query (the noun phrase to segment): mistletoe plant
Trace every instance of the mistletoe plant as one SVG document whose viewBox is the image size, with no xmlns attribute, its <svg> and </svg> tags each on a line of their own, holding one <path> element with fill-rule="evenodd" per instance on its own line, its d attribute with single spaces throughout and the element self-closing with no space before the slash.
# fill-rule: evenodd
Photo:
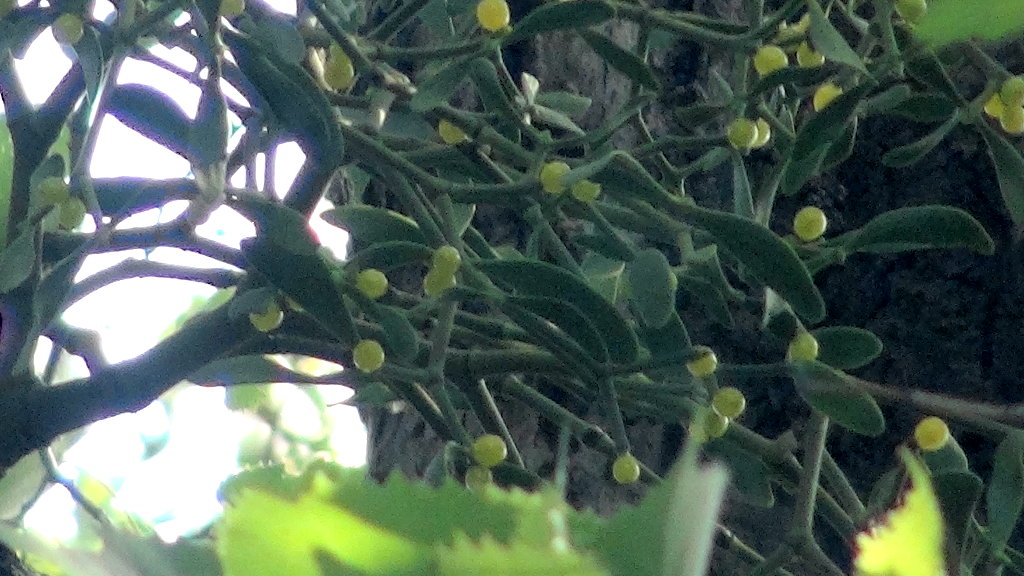
<svg viewBox="0 0 1024 576">
<path fill-rule="evenodd" d="M 274 381 L 346 383 L 357 391 L 355 403 L 407 405 L 445 442 L 429 474 L 439 489 L 398 477 L 381 486 L 315 458 L 319 445 L 296 438 L 287 463 L 245 471 L 223 488 L 226 511 L 210 542 L 199 538 L 166 546 L 135 522 L 133 535 L 84 495 L 79 498 L 101 521 L 102 551 L 55 550 L 8 524 L 0 538 L 40 566 L 65 573 L 384 574 L 703 574 L 712 547 L 734 553 L 762 574 L 804 570 L 839 575 L 845 546 L 860 548 L 854 570 L 867 576 L 1024 572 L 1024 556 L 1007 546 L 1024 502 L 1024 407 L 993 407 L 870 382 L 846 373 L 873 361 L 883 344 L 865 328 L 832 324 L 814 276 L 856 253 L 887 254 L 926 249 L 965 249 L 991 255 L 996 243 L 970 214 L 952 207 L 919 204 L 881 213 L 859 228 L 831 235 L 821 206 L 801 209 L 790 227 L 778 225 L 776 199 L 803 195 L 809 181 L 845 162 L 865 117 L 893 116 L 928 125 L 930 132 L 884 153 L 886 166 L 911 166 L 958 131 L 977 131 L 987 147 L 1010 221 L 1024 226 L 1024 163 L 1016 137 L 1024 131 L 1024 80 L 1003 67 L 985 42 L 1024 30 L 1024 15 L 1013 1 L 831 0 L 742 1 L 731 19 L 614 0 L 545 1 L 516 14 L 504 0 L 440 2 L 405 0 L 378 15 L 362 2 L 310 0 L 288 17 L 259 2 L 166 0 L 120 2 L 111 21 L 96 21 L 84 0 L 0 2 L 0 92 L 7 112 L 0 134 L 0 383 L 0 469 L 9 475 L 58 436 L 112 414 L 140 409 L 181 380 L 229 387 L 228 405 L 264 414 L 274 411 L 256 384 Z M 94 289 L 136 275 L 181 278 L 224 289 L 220 297 L 139 358 L 110 366 L 96 352 L 96 338 L 61 321 L 61 312 Z M 591 106 L 591 95 L 548 89 L 527 70 L 515 78 L 505 59 L 510 47 L 546 34 L 571 34 L 631 85 L 626 103 L 584 129 L 577 122 Z M 875 437 L 886 429 L 879 403 L 906 403 L 927 415 L 901 458 L 870 495 L 858 494 L 824 446 L 831 427 Z M 112 116 L 190 161 L 191 177 L 171 180 L 91 178 L 88 167 L 105 116 Z M 662 103 L 664 82 L 650 56 L 665 42 L 693 43 L 727 54 L 726 74 L 712 73 L 710 97 L 675 109 L 675 126 L 652 134 L 646 112 Z M 652 484 L 645 501 L 608 519 L 571 509 L 562 501 L 571 446 L 581 444 L 607 456 L 607 482 Z M 774 440 L 740 423 L 747 387 L 778 376 L 790 379 L 811 415 Z M 763 319 L 757 335 L 789 347 L 775 362 L 761 363 L 691 341 L 689 328 L 754 308 Z M 717 512 L 729 481 L 750 502 L 771 507 L 778 488 L 792 494 L 793 514 L 778 513 L 782 544 L 766 551 L 737 537 Z M 76 62 L 43 105 L 31 106 L 12 67 L 32 39 L 50 26 Z M 555 474 L 528 467 L 501 406 L 516 400 L 562 431 Z M 161 246 L 188 249 L 232 267 L 220 271 L 135 261 L 74 283 L 84 258 L 101 252 Z M 641 417 L 684 427 L 688 440 L 672 473 L 633 454 L 626 428 Z M 118 83 L 118 72 L 129 59 L 150 62 L 192 83 L 202 91 L 194 118 L 154 87 Z M 346 180 L 350 197 L 323 217 L 351 234 L 354 250 L 343 263 L 322 251 L 307 222 L 333 178 Z M 57 384 L 31 370 L 40 335 L 87 361 L 89 377 Z M 1000 442 L 987 489 L 946 427 L 945 420 L 981 431 Z M 236 249 L 201 238 L 195 228 L 222 205 L 253 221 L 258 232 Z M 277 145 L 295 141 L 306 156 L 292 187 L 281 192 L 255 178 L 260 161 L 271 174 Z M 524 242 L 504 245 L 474 215 L 480 206 L 503 206 L 521 217 Z M 726 205 L 686 194 L 686 182 L 723 167 L 732 177 Z M 270 354 L 309 355 L 356 368 L 319 378 L 280 367 Z M 183 198 L 189 206 L 178 220 L 145 228 L 120 227 L 129 216 Z M 186 70 L 150 50 L 155 44 L 184 50 L 197 64 Z M 610 24 L 635 26 L 637 41 L 623 46 L 606 33 Z M 818 544 L 823 529 L 845 544 L 838 550 Z M 226 184 L 242 169 L 245 187 Z"/>
</svg>

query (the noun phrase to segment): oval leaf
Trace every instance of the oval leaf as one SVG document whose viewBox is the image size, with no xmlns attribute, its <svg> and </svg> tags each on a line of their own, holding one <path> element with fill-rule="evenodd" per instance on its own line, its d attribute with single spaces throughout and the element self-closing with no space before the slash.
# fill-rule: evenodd
<svg viewBox="0 0 1024 576">
<path fill-rule="evenodd" d="M 589 30 L 579 30 L 579 34 L 598 55 L 613 68 L 617 70 L 639 85 L 655 91 L 660 88 L 660 83 L 648 65 L 637 55 L 620 47 L 610 39 L 603 35 Z"/>
<path fill-rule="evenodd" d="M 432 249 L 422 243 L 403 241 L 391 241 L 387 242 L 375 243 L 364 249 L 351 255 L 348 259 L 348 265 L 353 265 L 357 269 L 375 268 L 385 272 L 410 264 L 428 262 L 433 253 Z"/>
<path fill-rule="evenodd" d="M 1018 233 L 1024 229 L 1024 158 L 1015 146 L 986 122 L 982 121 L 980 125 L 981 132 L 986 142 L 988 151 L 996 170 L 1000 190 L 1003 200 Z"/>
<path fill-rule="evenodd" d="M 605 340 L 611 360 L 620 363 L 628 363 L 634 360 L 638 352 L 637 336 L 627 322 L 611 304 L 581 279 L 556 266 L 542 262 L 530 260 L 485 260 L 475 263 L 478 268 L 494 281 L 507 285 L 524 295 L 539 296 L 572 302 L 592 323 Z"/>
<path fill-rule="evenodd" d="M 183 157 L 188 157 L 191 121 L 172 98 L 157 89 L 142 84 L 125 84 L 117 86 L 110 98 L 109 110 L 116 118 L 127 126 Z"/>
<path fill-rule="evenodd" d="M 988 256 L 993 253 L 995 248 L 993 240 L 978 221 L 962 210 L 946 206 L 917 206 L 893 210 L 875 217 L 858 231 L 850 235 L 845 248 L 850 252 L 890 253 L 930 248 L 948 248 L 963 247 Z"/>
<path fill-rule="evenodd" d="M 1010 537 L 1018 521 L 1024 502 L 1024 438 L 1018 430 L 1009 433 L 999 445 L 993 458 L 993 469 L 986 497 L 988 524 L 987 538 L 996 552 L 1001 551 Z"/>
<path fill-rule="evenodd" d="M 811 21 L 809 32 L 810 37 L 816 50 L 825 56 L 827 60 L 843 63 L 863 73 L 868 73 L 861 59 L 831 23 L 818 2 L 806 2 Z"/>
<path fill-rule="evenodd" d="M 565 301 L 553 298 L 530 296 L 515 296 L 508 299 L 512 302 L 549 321 L 554 324 L 574 340 L 596 360 L 600 362 L 608 361 L 608 350 L 602 337 L 593 324 L 579 309 Z"/>
<path fill-rule="evenodd" d="M 330 224 L 347 230 L 354 240 L 361 243 L 374 244 L 379 242 L 396 241 L 410 242 L 425 245 L 426 241 L 417 224 L 408 217 L 390 210 L 364 205 L 349 204 L 324 212 L 321 217 Z"/>
<path fill-rule="evenodd" d="M 914 164 L 926 155 L 946 137 L 953 128 L 958 124 L 960 116 L 958 112 L 954 112 L 946 121 L 930 133 L 912 143 L 892 149 L 885 153 L 882 158 L 882 164 L 893 167 L 904 167 Z"/>
<path fill-rule="evenodd" d="M 870 331 L 860 328 L 848 326 L 836 326 L 813 330 L 812 333 L 818 341 L 820 351 L 817 360 L 839 370 L 854 369 L 865 365 L 872 361 L 881 353 L 883 346 L 881 340 Z"/>
<path fill-rule="evenodd" d="M 677 284 L 677 280 L 668 261 L 662 252 L 653 248 L 647 248 L 637 253 L 634 259 L 627 264 L 627 272 L 630 288 L 630 297 L 646 326 L 659 328 L 667 322 L 674 308 Z"/>
<path fill-rule="evenodd" d="M 821 363 L 813 362 L 797 362 L 792 365 L 792 373 L 797 390 L 809 405 L 830 417 L 835 423 L 854 432 L 872 437 L 880 435 L 885 430 L 885 421 L 880 409 L 872 397 L 844 374 Z"/>
</svg>

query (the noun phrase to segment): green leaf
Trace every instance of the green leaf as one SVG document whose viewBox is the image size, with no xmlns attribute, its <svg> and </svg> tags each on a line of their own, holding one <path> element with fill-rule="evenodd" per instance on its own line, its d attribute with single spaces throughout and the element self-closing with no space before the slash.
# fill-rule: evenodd
<svg viewBox="0 0 1024 576">
<path fill-rule="evenodd" d="M 624 263 L 625 259 L 615 255 L 614 253 L 606 255 L 596 251 L 585 256 L 581 264 L 581 268 L 588 284 L 611 304 L 617 303 L 622 282 L 622 276 L 625 267 Z"/>
<path fill-rule="evenodd" d="M 730 214 L 706 209 L 693 208 L 693 223 L 711 233 L 718 244 L 736 258 L 760 281 L 774 290 L 791 305 L 796 313 L 812 322 L 820 322 L 825 316 L 824 302 L 809 273 L 792 248 L 767 228 L 751 220 Z"/>
<path fill-rule="evenodd" d="M 754 214 L 753 201 L 750 182 L 747 173 L 742 156 L 737 150 L 733 150 L 731 155 L 733 168 L 732 180 L 733 198 L 733 213 L 738 216 L 752 219 Z"/>
<path fill-rule="evenodd" d="M 687 351 L 692 345 L 688 333 L 677 312 L 673 311 L 668 321 L 659 328 L 652 328 L 648 327 L 640 329 L 640 334 L 654 361 L 682 359 Z"/>
<path fill-rule="evenodd" d="M 468 59 L 458 59 L 431 74 L 424 74 L 422 81 L 418 84 L 416 93 L 410 100 L 410 107 L 416 112 L 425 112 L 445 103 L 460 86 L 464 82 L 469 71 Z"/>
<path fill-rule="evenodd" d="M 795 66 L 785 66 L 759 79 L 748 92 L 751 97 L 768 92 L 780 86 L 796 85 L 801 86 L 815 86 L 827 80 L 833 72 L 826 67 L 810 68 L 803 68 Z"/>
<path fill-rule="evenodd" d="M 705 279 L 684 273 L 678 276 L 679 287 L 699 302 L 708 316 L 714 321 L 724 326 L 733 327 L 733 319 L 725 297 L 713 284 Z"/>
<path fill-rule="evenodd" d="M 190 374 L 187 379 L 195 384 L 209 386 L 220 386 L 252 384 L 266 384 L 279 382 L 296 383 L 315 383 L 324 381 L 324 377 L 316 378 L 289 369 L 263 355 L 245 355 L 231 357 L 215 361 Z"/>
<path fill-rule="evenodd" d="M 511 302 L 551 322 L 574 340 L 596 360 L 601 362 L 608 361 L 608 350 L 604 340 L 592 322 L 576 307 L 566 300 L 534 296 L 515 296 L 508 298 Z"/>
<path fill-rule="evenodd" d="M 944 122 L 934 130 L 912 143 L 892 149 L 885 153 L 882 158 L 882 163 L 887 166 L 894 167 L 903 167 L 911 165 L 920 160 L 939 144 L 952 130 L 959 123 L 960 115 L 954 108 L 954 113 Z"/>
<path fill-rule="evenodd" d="M 967 248 L 979 253 L 988 255 L 994 253 L 994 242 L 979 222 L 963 210 L 946 206 L 918 206 L 897 209 L 878 215 L 859 230 L 848 236 L 845 247 L 848 252 L 890 253 L 931 248 Z"/>
<path fill-rule="evenodd" d="M 353 266 L 358 270 L 373 268 L 386 272 L 411 264 L 428 262 L 433 253 L 432 249 L 422 243 L 405 241 L 386 241 L 371 244 L 366 248 L 349 256 L 347 266 Z"/>
<path fill-rule="evenodd" d="M 614 7 L 601 0 L 578 0 L 573 2 L 555 2 L 542 4 L 531 11 L 514 25 L 513 32 L 503 40 L 507 44 L 513 43 L 522 39 L 529 38 L 541 33 L 565 29 L 583 28 L 602 23 L 612 18 L 615 14 Z"/>
<path fill-rule="evenodd" d="M 857 117 L 854 116 L 839 137 L 829 144 L 827 152 L 821 160 L 820 167 L 821 172 L 827 171 L 837 166 L 848 159 L 852 154 L 856 139 L 857 131 L 859 122 Z"/>
<path fill-rule="evenodd" d="M 942 515 L 946 525 L 946 538 L 945 547 L 948 565 L 962 566 L 969 534 L 973 524 L 975 510 L 984 488 L 982 481 L 975 474 L 965 471 L 933 474 L 932 482 L 942 511 Z"/>
<path fill-rule="evenodd" d="M 885 426 L 884 418 L 873 398 L 846 375 L 819 362 L 812 361 L 806 362 L 793 362 L 791 369 L 797 391 L 815 409 L 829 416 L 835 423 L 856 433 L 871 436 L 877 436 L 884 432 Z"/>
<path fill-rule="evenodd" d="M 320 216 L 328 223 L 346 230 L 358 242 L 370 245 L 382 242 L 399 241 L 425 245 L 426 241 L 417 224 L 408 217 L 393 211 L 366 205 L 347 204 L 325 212 Z"/>
<path fill-rule="evenodd" d="M 854 116 L 861 101 L 870 91 L 872 87 L 871 82 L 864 82 L 840 95 L 822 110 L 816 113 L 800 127 L 784 169 L 780 191 L 784 195 L 790 195 L 797 192 L 810 177 L 817 173 L 830 145 L 841 137 Z"/>
<path fill-rule="evenodd" d="M 579 278 L 560 268 L 543 262 L 528 260 L 484 260 L 476 263 L 477 267 L 494 281 L 508 285 L 523 295 L 547 297 L 572 302 L 592 323 L 605 340 L 611 359 L 618 363 L 628 363 L 634 360 L 638 352 L 637 336 L 626 321 L 613 306 L 598 293 Z"/>
<path fill-rule="evenodd" d="M 994 553 L 999 553 L 1008 541 L 1019 519 L 1024 503 L 1024 442 L 1024 435 L 1019 431 L 1010 431 L 999 445 L 993 457 L 993 468 L 986 496 L 986 507 L 988 522 L 987 540 L 990 544 Z"/>
<path fill-rule="evenodd" d="M 589 555 L 584 555 L 571 548 L 562 549 L 549 545 L 530 545 L 515 540 L 509 545 L 500 544 L 489 538 L 474 542 L 461 535 L 452 545 L 439 547 L 435 550 L 437 557 L 437 576 L 531 576 L 551 575 L 568 576 L 608 576 L 608 572 Z"/>
<path fill-rule="evenodd" d="M 729 468 L 732 482 L 745 501 L 754 506 L 765 508 L 773 507 L 775 501 L 770 479 L 771 473 L 767 466 L 758 455 L 739 446 L 725 437 L 710 440 L 705 448 L 709 455 L 720 460 Z"/>
<path fill-rule="evenodd" d="M 925 16 L 917 24 L 914 29 L 915 36 L 930 47 L 934 48 L 955 42 L 973 39 L 996 40 L 1024 30 L 1024 13 L 1016 0 L 989 0 L 984 2 L 976 0 L 930 0 Z"/>
<path fill-rule="evenodd" d="M 535 104 L 559 111 L 571 117 L 575 117 L 583 114 L 590 108 L 592 101 L 590 98 L 569 92 L 561 91 L 552 91 L 548 92 L 542 92 L 538 94 L 535 100 Z"/>
<path fill-rule="evenodd" d="M 871 362 L 881 353 L 883 346 L 881 340 L 870 331 L 860 328 L 848 326 L 837 326 L 816 329 L 811 331 L 819 345 L 819 355 L 817 360 L 834 368 L 842 370 L 846 370 L 858 368 Z"/>
<path fill-rule="evenodd" d="M 138 84 L 125 84 L 117 86 L 110 96 L 108 111 L 124 124 L 177 154 L 187 158 L 189 150 L 189 137 L 192 123 L 174 100 L 162 92 L 149 86 Z"/>
<path fill-rule="evenodd" d="M 35 451 L 19 459 L 15 464 L 7 468 L 0 480 L 0 519 L 7 520 L 15 520 L 31 502 L 37 498 L 41 487 L 48 478 L 40 454 Z"/>
<path fill-rule="evenodd" d="M 74 47 L 80 65 L 82 69 L 88 99 L 91 103 L 95 103 L 103 72 L 105 62 L 106 62 L 99 36 L 95 28 L 89 26 L 84 29 L 83 37 Z"/>
<path fill-rule="evenodd" d="M 761 324 L 763 329 L 785 343 L 790 343 L 798 332 L 799 322 L 789 304 L 770 288 L 765 288 L 764 309 Z"/>
<path fill-rule="evenodd" d="M 475 59 L 469 63 L 469 72 L 474 83 L 477 95 L 487 111 L 493 114 L 499 114 L 511 123 L 515 124 L 520 120 L 511 100 L 503 87 L 494 64 L 487 59 L 482 57 Z"/>
<path fill-rule="evenodd" d="M 662 252 L 654 248 L 648 248 L 638 252 L 635 257 L 626 267 L 630 290 L 630 297 L 645 325 L 660 329 L 669 320 L 670 314 L 674 311 L 677 279 L 668 261 Z"/>
<path fill-rule="evenodd" d="M 272 303 L 276 303 L 277 293 L 275 289 L 268 287 L 262 287 L 244 291 L 236 295 L 229 303 L 228 316 L 233 319 L 242 317 L 252 313 L 261 313 L 267 310 L 268 306 Z"/>
<path fill-rule="evenodd" d="M 589 30 L 578 30 L 579 34 L 596 53 L 612 67 L 640 86 L 656 91 L 660 89 L 660 84 L 656 76 L 647 64 L 635 54 L 620 47 L 610 39 L 603 35 Z"/>
<path fill-rule="evenodd" d="M 230 198 L 229 205 L 254 223 L 259 237 L 267 240 L 288 253 L 294 255 L 313 255 L 317 253 L 319 245 L 304 215 L 280 203 L 247 194 Z"/>
<path fill-rule="evenodd" d="M 371 306 L 364 307 L 364 311 L 376 320 L 380 325 L 384 333 L 387 352 L 402 361 L 410 362 L 415 359 L 419 351 L 418 334 L 408 319 L 405 311 L 399 308 L 375 303 Z"/>
<path fill-rule="evenodd" d="M 7 235 L 7 226 L 11 197 L 14 160 L 14 150 L 10 132 L 7 122 L 6 116 L 0 115 L 0 247 L 5 246 Z"/>
<path fill-rule="evenodd" d="M 530 114 L 535 122 L 554 128 L 559 128 L 575 135 L 584 135 L 585 131 L 581 128 L 566 115 L 556 110 L 536 104 L 530 107 Z"/>
<path fill-rule="evenodd" d="M 729 109 L 727 105 L 721 104 L 710 104 L 699 102 L 683 107 L 678 107 L 673 110 L 673 114 L 676 120 L 683 128 L 690 129 L 696 128 L 704 125 L 710 122 L 724 113 Z"/>
<path fill-rule="evenodd" d="M 809 32 L 814 48 L 829 60 L 845 64 L 863 73 L 868 73 L 861 59 L 831 23 L 817 1 L 810 1 L 806 3 L 811 20 Z"/>
<path fill-rule="evenodd" d="M 963 450 L 955 438 L 951 436 L 946 444 L 938 450 L 932 451 L 922 452 L 922 458 L 933 475 L 950 472 L 964 472 L 969 470 L 969 463 Z"/>
<path fill-rule="evenodd" d="M 37 230 L 31 226 L 24 226 L 24 228 L 0 254 L 0 294 L 8 292 L 21 285 L 29 278 L 36 261 L 36 247 L 35 238 Z"/>
<path fill-rule="evenodd" d="M 1007 140 L 1004 135 L 998 132 L 986 122 L 980 121 L 978 125 L 987 144 L 989 155 L 995 167 L 1000 189 L 1004 204 L 1008 211 L 1017 231 L 1024 230 L 1024 158 L 1014 145 Z"/>
<path fill-rule="evenodd" d="M 890 114 L 917 122 L 930 123 L 942 121 L 947 119 L 958 111 L 956 103 L 945 95 L 938 93 L 918 93 L 910 96 L 892 107 L 876 111 L 880 113 Z M 872 112 L 865 105 L 865 113 Z"/>
</svg>

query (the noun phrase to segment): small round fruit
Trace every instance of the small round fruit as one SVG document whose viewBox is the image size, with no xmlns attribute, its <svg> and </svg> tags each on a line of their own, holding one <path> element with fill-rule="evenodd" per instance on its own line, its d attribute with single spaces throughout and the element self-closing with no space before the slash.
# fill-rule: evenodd
<svg viewBox="0 0 1024 576">
<path fill-rule="evenodd" d="M 469 140 L 468 136 L 462 129 L 446 120 L 442 120 L 439 121 L 437 129 L 442 140 L 445 144 L 454 145 Z"/>
<path fill-rule="evenodd" d="M 1005 132 L 1012 135 L 1017 135 L 1024 134 L 1024 108 L 1018 105 L 1016 106 L 1005 105 L 999 117 L 1000 125 Z"/>
<path fill-rule="evenodd" d="M 82 18 L 76 14 L 63 13 L 53 22 L 52 31 L 54 37 L 57 42 L 63 45 L 74 45 L 81 39 L 84 33 L 84 27 Z"/>
<path fill-rule="evenodd" d="M 275 301 L 271 301 L 262 312 L 249 313 L 248 317 L 253 327 L 260 332 L 267 333 L 272 331 L 279 327 L 283 321 L 283 312 Z"/>
<path fill-rule="evenodd" d="M 832 101 L 843 93 L 843 89 L 834 83 L 828 82 L 818 87 L 814 93 L 812 100 L 813 110 L 820 111 L 830 104 Z"/>
<path fill-rule="evenodd" d="M 740 416 L 745 409 L 746 399 L 742 392 L 734 387 L 723 387 L 718 390 L 713 397 L 712 402 L 712 407 L 716 413 L 726 418 L 734 419 Z"/>
<path fill-rule="evenodd" d="M 340 45 L 335 43 L 330 46 L 328 57 L 324 67 L 324 82 L 332 89 L 338 91 L 344 91 L 351 87 L 355 82 L 355 71 L 350 57 L 341 49 Z"/>
<path fill-rule="evenodd" d="M 486 434 L 477 438 L 472 445 L 472 451 L 473 457 L 479 466 L 487 468 L 491 468 L 502 462 L 506 459 L 508 452 L 507 446 L 504 440 L 500 436 L 492 434 Z"/>
<path fill-rule="evenodd" d="M 917 424 L 914 430 L 914 437 L 915 441 L 922 451 L 929 452 L 937 451 L 943 448 L 950 440 L 951 436 L 947 425 L 943 419 L 934 416 L 930 416 L 923 419 Z"/>
<path fill-rule="evenodd" d="M 476 14 L 478 22 L 482 28 L 491 32 L 495 32 L 504 28 L 510 23 L 510 9 L 506 0 L 481 0 L 478 4 L 476 10 Z"/>
<path fill-rule="evenodd" d="M 625 452 L 616 458 L 612 466 L 612 470 L 613 478 L 620 484 L 631 484 L 636 482 L 640 476 L 640 468 L 638 460 L 629 452 Z"/>
<path fill-rule="evenodd" d="M 927 11 L 927 5 L 926 0 L 897 0 L 895 6 L 897 13 L 908 23 L 913 24 L 920 21 Z"/>
<path fill-rule="evenodd" d="M 430 269 L 424 277 L 423 287 L 425 295 L 432 298 L 438 296 L 449 288 L 454 287 L 457 283 L 454 273 L 448 273 L 435 269 Z"/>
<path fill-rule="evenodd" d="M 601 185 L 586 179 L 576 182 L 571 188 L 571 195 L 577 200 L 584 203 L 589 203 L 594 201 L 600 195 L 601 189 Z"/>
<path fill-rule="evenodd" d="M 221 16 L 230 20 L 241 15 L 244 11 L 245 7 L 245 0 L 221 0 L 219 11 L 220 15 Z"/>
<path fill-rule="evenodd" d="M 490 469 L 482 466 L 473 466 L 466 470 L 465 479 L 465 484 L 467 488 L 473 491 L 479 491 L 484 489 L 493 483 L 493 476 Z"/>
<path fill-rule="evenodd" d="M 1004 108 L 1004 104 L 1000 95 L 999 92 L 994 92 L 984 105 L 984 112 L 991 117 L 998 118 L 1002 115 Z"/>
<path fill-rule="evenodd" d="M 789 344 L 787 352 L 787 360 L 792 361 L 811 361 L 817 358 L 819 351 L 819 344 L 816 338 L 808 332 L 804 331 L 799 333 Z"/>
<path fill-rule="evenodd" d="M 85 216 L 87 210 L 85 204 L 78 197 L 70 197 L 59 205 L 59 217 L 58 224 L 61 229 L 66 230 L 72 230 L 78 227 L 82 222 Z"/>
<path fill-rule="evenodd" d="M 432 269 L 440 274 L 453 274 L 460 268 L 461 262 L 461 255 L 458 249 L 450 245 L 445 245 L 436 249 L 433 254 L 431 259 Z"/>
<path fill-rule="evenodd" d="M 698 378 L 708 376 L 712 374 L 716 371 L 718 364 L 718 359 L 714 352 L 710 347 L 704 346 L 697 346 L 695 349 L 697 353 L 697 357 L 687 362 L 686 367 L 689 373 L 694 377 Z"/>
<path fill-rule="evenodd" d="M 373 300 L 378 299 L 386 293 L 388 288 L 388 280 L 386 275 L 378 269 L 372 269 L 361 270 L 357 276 L 356 283 L 357 289 L 365 296 Z"/>
<path fill-rule="evenodd" d="M 793 219 L 793 230 L 795 235 L 801 240 L 805 242 L 809 242 L 820 238 L 824 233 L 828 224 L 826 215 L 822 210 L 814 206 L 806 206 L 799 210 Z"/>
<path fill-rule="evenodd" d="M 357 369 L 366 373 L 372 373 L 378 370 L 383 366 L 385 359 L 385 354 L 382 346 L 378 341 L 371 339 L 365 339 L 356 344 L 353 350 L 353 360 Z"/>
<path fill-rule="evenodd" d="M 802 68 L 814 68 L 822 66 L 825 61 L 824 55 L 810 47 L 811 46 L 805 41 L 798 46 L 796 53 L 798 65 Z"/>
<path fill-rule="evenodd" d="M 751 147 L 753 149 L 758 149 L 763 147 L 771 140 L 771 125 L 763 118 L 758 118 L 756 122 L 757 136 Z"/>
<path fill-rule="evenodd" d="M 539 177 L 543 190 L 551 194 L 560 194 L 566 189 L 561 180 L 564 175 L 570 171 L 570 167 L 565 162 L 549 162 L 544 165 L 540 172 Z"/>
<path fill-rule="evenodd" d="M 753 59 L 754 68 L 760 76 L 764 77 L 788 65 L 788 58 L 784 51 L 777 45 L 767 44 L 758 49 Z"/>
<path fill-rule="evenodd" d="M 1010 106 L 1019 106 L 1024 105 L 1024 76 L 1017 75 L 1009 78 L 1001 86 L 999 94 L 1003 104 Z"/>
<path fill-rule="evenodd" d="M 751 148 L 758 139 L 758 129 L 755 121 L 743 117 L 735 119 L 728 127 L 726 134 L 728 141 L 733 148 L 740 150 L 747 150 Z"/>
<path fill-rule="evenodd" d="M 730 418 L 724 416 L 713 410 L 709 410 L 704 413 L 703 420 L 703 428 L 707 438 L 712 439 L 722 437 L 726 432 L 730 423 Z"/>
<path fill-rule="evenodd" d="M 36 192 L 41 203 L 48 206 L 61 204 L 70 198 L 69 187 L 61 177 L 55 176 L 51 176 L 39 181 L 36 186 Z"/>
<path fill-rule="evenodd" d="M 842 88 L 832 82 L 828 82 L 821 85 L 815 92 L 812 99 L 813 109 L 818 112 L 827 106 L 837 97 L 843 93 Z"/>
</svg>

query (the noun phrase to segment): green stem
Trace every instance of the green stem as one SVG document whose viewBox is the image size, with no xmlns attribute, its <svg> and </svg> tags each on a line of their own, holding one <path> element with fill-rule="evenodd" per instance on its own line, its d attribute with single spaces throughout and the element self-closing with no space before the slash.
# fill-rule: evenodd
<svg viewBox="0 0 1024 576">
<path fill-rule="evenodd" d="M 431 1 L 429 0 L 406 0 L 395 10 L 387 15 L 383 21 L 373 30 L 368 34 L 368 38 L 381 42 L 385 42 L 389 40 L 402 28 L 422 9 Z"/>
</svg>

